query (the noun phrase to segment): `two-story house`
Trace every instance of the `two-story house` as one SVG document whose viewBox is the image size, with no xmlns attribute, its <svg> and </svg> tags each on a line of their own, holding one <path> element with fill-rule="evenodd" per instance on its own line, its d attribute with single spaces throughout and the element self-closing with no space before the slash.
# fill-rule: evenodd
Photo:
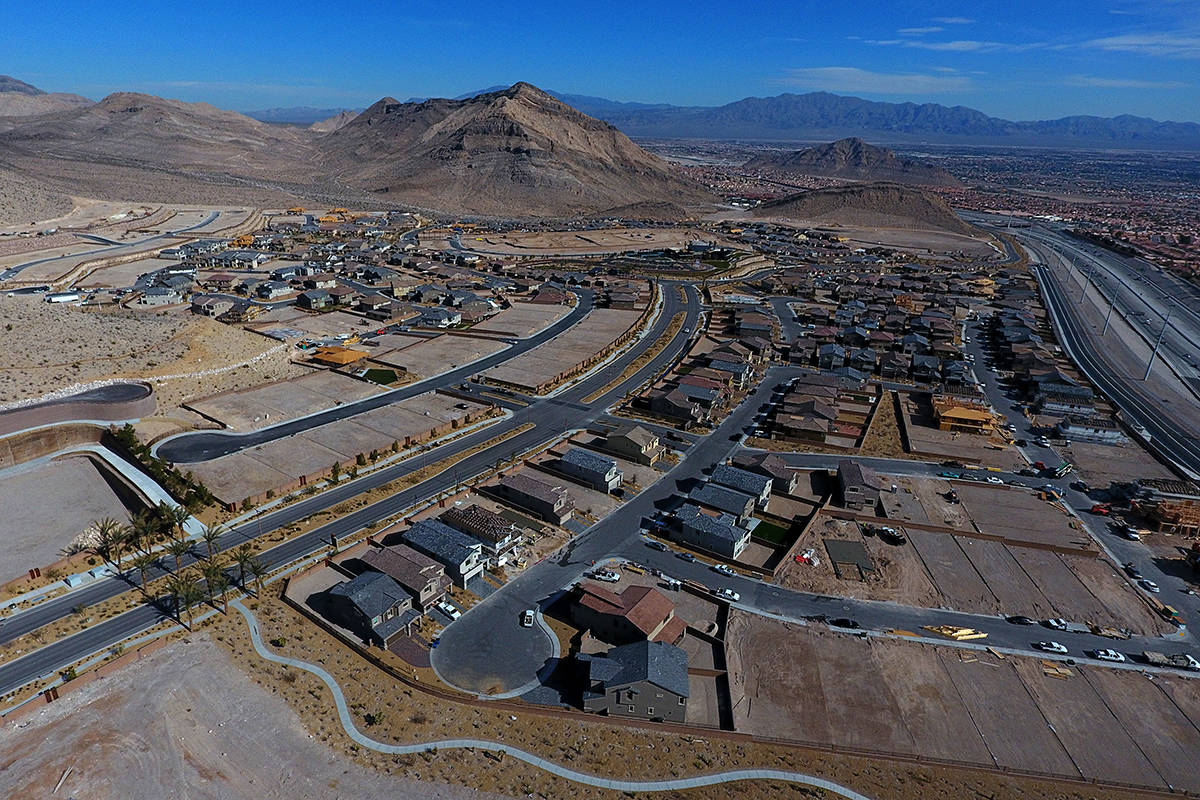
<svg viewBox="0 0 1200 800">
<path fill-rule="evenodd" d="M 401 544 L 368 549 L 361 557 L 362 561 L 374 570 L 389 576 L 411 594 L 416 608 L 424 612 L 443 599 L 451 584 L 441 564 L 412 548 Z"/>
<path fill-rule="evenodd" d="M 662 642 L 640 641 L 612 649 L 603 655 L 576 655 L 583 683 L 582 703 L 585 710 L 597 713 L 659 721 L 683 722 L 686 718 L 686 708 L 689 691 L 686 653 L 677 647 Z"/>
<path fill-rule="evenodd" d="M 598 491 L 609 493 L 620 487 L 623 479 L 623 473 L 617 466 L 615 461 L 588 450 L 572 447 L 560 459 L 557 464 L 557 469 L 566 475 Z"/>
<path fill-rule="evenodd" d="M 461 586 L 483 572 L 485 562 L 481 555 L 482 545 L 478 540 L 435 519 L 416 522 L 400 536 L 405 544 L 441 563 L 454 582 Z"/>
<path fill-rule="evenodd" d="M 363 637 L 368 643 L 385 648 L 395 639 L 410 632 L 411 625 L 420 615 L 412 609 L 412 597 L 400 584 L 386 574 L 369 570 L 350 580 L 340 582 L 329 589 L 326 594 L 329 612 L 334 622 Z"/>
</svg>

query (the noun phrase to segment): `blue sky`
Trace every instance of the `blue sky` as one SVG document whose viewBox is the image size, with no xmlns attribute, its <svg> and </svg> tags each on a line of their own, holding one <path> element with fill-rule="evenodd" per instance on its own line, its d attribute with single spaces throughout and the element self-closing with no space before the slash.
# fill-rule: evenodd
<svg viewBox="0 0 1200 800">
<path fill-rule="evenodd" d="M 523 80 L 558 91 L 648 102 L 715 105 L 747 97 L 822 90 L 884 100 L 960 104 L 1011 119 L 1049 118 L 1083 113 L 1107 116 L 1129 113 L 1163 119 L 1200 121 L 1200 0 L 1008 0 L 1004 2 L 811 2 L 807 0 L 720 2 L 476 2 L 294 0 L 276 4 L 214 0 L 148 3 L 7 1 L 0 33 L 0 74 L 8 73 L 50 91 L 71 91 L 98 98 L 112 91 L 133 90 L 242 110 L 280 106 L 361 107 L 383 96 L 451 96 L 479 88 Z"/>
</svg>

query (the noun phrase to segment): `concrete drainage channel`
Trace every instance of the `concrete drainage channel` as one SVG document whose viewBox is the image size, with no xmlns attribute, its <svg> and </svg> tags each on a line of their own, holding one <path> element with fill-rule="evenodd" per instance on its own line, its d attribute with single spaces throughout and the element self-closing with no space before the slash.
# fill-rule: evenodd
<svg viewBox="0 0 1200 800">
<path fill-rule="evenodd" d="M 259 656 L 271 662 L 304 670 L 315 675 L 325 683 L 333 695 L 341 724 L 349 737 L 359 745 L 388 755 L 407 755 L 457 748 L 484 750 L 504 754 L 561 778 L 591 786 L 627 792 L 650 792 L 673 791 L 752 780 L 772 780 L 789 782 L 823 790 L 851 800 L 871 800 L 866 796 L 820 777 L 785 770 L 763 769 L 735 770 L 693 777 L 658 780 L 615 780 L 573 770 L 520 749 L 497 742 L 477 739 L 451 739 L 404 745 L 382 743 L 362 734 L 354 724 L 345 698 L 335 678 L 321 667 L 296 659 L 275 654 L 263 644 L 255 616 L 238 599 L 229 604 L 238 610 L 246 620 L 254 648 Z"/>
</svg>

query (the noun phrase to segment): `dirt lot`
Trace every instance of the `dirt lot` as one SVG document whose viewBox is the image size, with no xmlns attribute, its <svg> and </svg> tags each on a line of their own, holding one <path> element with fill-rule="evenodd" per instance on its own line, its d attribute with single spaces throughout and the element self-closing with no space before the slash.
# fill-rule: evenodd
<svg viewBox="0 0 1200 800">
<path fill-rule="evenodd" d="M 638 228 L 576 231 L 555 231 L 499 234 L 484 234 L 478 237 L 464 234 L 461 239 L 464 246 L 477 248 L 492 253 L 523 255 L 582 255 L 586 254 L 660 249 L 670 247 L 682 247 L 695 238 L 712 239 L 706 231 L 702 236 L 695 231 L 685 228 L 670 228 L 660 229 Z"/>
<path fill-rule="evenodd" d="M 514 335 L 519 338 L 526 338 L 535 334 L 549 326 L 569 313 L 571 307 L 519 302 L 490 318 L 471 327 L 472 332 L 495 333 Z"/>
<path fill-rule="evenodd" d="M 107 516 L 122 521 L 127 520 L 127 509 L 105 481 L 93 461 L 83 455 L 15 467 L 0 473 L 0 581 L 15 577 L 32 567 L 43 567 L 58 560 L 60 551 L 96 520 Z M 55 508 L 54 514 L 46 514 L 46 508 Z"/>
<path fill-rule="evenodd" d="M 531 388 L 539 385 L 575 368 L 605 348 L 633 325 L 642 312 L 632 310 L 594 309 L 573 327 L 531 350 L 482 373 L 483 377 Z"/>
<path fill-rule="evenodd" d="M 174 260 L 154 258 L 146 258 L 95 270 L 81 280 L 75 283 L 78 288 L 88 288 L 105 287 L 118 288 L 132 286 L 140 275 L 169 266 L 178 266 L 179 262 Z"/>
<path fill-rule="evenodd" d="M 72 770 L 54 796 L 159 800 L 168 797 L 222 800 L 315 800 L 334 797 L 482 798 L 495 796 L 459 786 L 425 783 L 390 775 L 356 764 L 314 739 L 293 710 L 274 690 L 259 686 L 235 667 L 226 650 L 201 634 L 172 645 L 39 711 L 36 715 L 7 724 L 0 745 L 4 767 L 0 774 L 0 794 L 12 798 L 49 797 L 65 770 Z"/>
<path fill-rule="evenodd" d="M 240 391 L 215 395 L 186 402 L 187 407 L 221 423 L 229 430 L 245 431 L 308 415 L 338 405 L 358 400 L 383 391 L 383 387 L 329 370 L 311 371 L 292 380 L 264 385 Z"/>
<path fill-rule="evenodd" d="M 388 352 L 372 355 L 372 360 L 386 365 L 400 367 L 419 378 L 430 377 L 498 352 L 507 348 L 505 343 L 478 338 L 445 334 L 434 338 L 404 337 L 411 340 L 407 345 Z M 389 336 L 384 338 L 395 340 L 401 337 Z"/>
<path fill-rule="evenodd" d="M 314 337 L 330 337 L 342 334 L 362 333 L 368 330 L 373 330 L 376 324 L 359 316 L 342 311 L 317 314 L 307 312 L 292 305 L 267 311 L 256 318 L 251 328 L 259 330 L 282 327 L 296 329 Z M 364 322 L 372 324 L 367 326 Z"/>
<path fill-rule="evenodd" d="M 1039 659 L 997 658 L 992 655 L 895 640 L 860 640 L 819 629 L 789 625 L 734 611 L 727 638 L 737 727 L 758 733 L 905 752 L 912 748 L 927 755 L 1163 788 L 1167 784 L 1195 791 L 1200 781 L 1186 766 L 1200 750 L 1200 708 L 1194 680 L 1078 666 L 1067 680 L 1044 675 Z"/>
<path fill-rule="evenodd" d="M 1102 488 L 1114 482 L 1126 482 L 1135 478 L 1175 478 L 1174 474 L 1139 446 L 1132 443 L 1117 446 L 1078 442 L 1070 444 L 1062 450 L 1064 459 L 1075 466 L 1078 477 L 1093 487 Z"/>
<path fill-rule="evenodd" d="M 1058 505 L 1040 499 L 1037 494 L 1023 490 L 976 483 L 956 482 L 955 486 L 965 510 L 974 521 L 977 528 L 984 533 L 1003 537 L 1007 542 L 1017 544 L 1028 543 L 1052 545 L 1064 548 L 1094 551 L 1090 536 L 1073 526 L 1078 524 Z"/>
</svg>

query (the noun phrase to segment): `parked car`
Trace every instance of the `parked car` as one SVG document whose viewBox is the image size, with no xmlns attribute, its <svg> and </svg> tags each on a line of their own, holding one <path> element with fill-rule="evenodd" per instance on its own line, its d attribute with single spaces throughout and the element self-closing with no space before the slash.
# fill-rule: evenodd
<svg viewBox="0 0 1200 800">
<path fill-rule="evenodd" d="M 828 624 L 835 627 L 843 628 L 853 630 L 857 630 L 861 628 L 860 624 L 856 620 L 849 618 L 835 618 L 828 621 Z"/>
<path fill-rule="evenodd" d="M 1123 537 L 1129 540 L 1136 541 L 1140 540 L 1141 536 L 1138 530 L 1132 526 L 1126 524 L 1121 531 Z"/>
<path fill-rule="evenodd" d="M 1033 647 L 1039 650 L 1046 652 L 1058 654 L 1068 654 L 1068 649 L 1060 643 L 1052 641 L 1041 641 L 1033 643 Z"/>
<path fill-rule="evenodd" d="M 676 557 L 682 560 L 689 562 L 696 562 L 696 557 L 692 553 L 684 551 L 676 553 Z"/>
<path fill-rule="evenodd" d="M 521 613 L 520 625 L 523 627 L 529 628 L 533 626 L 535 619 L 535 609 L 527 609 Z"/>
<path fill-rule="evenodd" d="M 1141 580 L 1143 576 L 1137 566 L 1132 562 L 1128 562 L 1123 565 L 1123 569 L 1129 577 L 1135 580 Z"/>
<path fill-rule="evenodd" d="M 1055 630 L 1063 631 L 1067 629 L 1067 625 L 1066 621 L 1060 618 L 1045 619 L 1042 624 L 1046 627 Z"/>
<path fill-rule="evenodd" d="M 1160 593 L 1160 587 L 1154 581 L 1147 579 L 1140 579 L 1138 582 L 1142 588 L 1151 593 Z"/>
<path fill-rule="evenodd" d="M 987 476 L 985 479 L 987 483 L 1001 485 L 1005 482 L 1002 479 L 995 476 Z"/>
<path fill-rule="evenodd" d="M 667 552 L 669 548 L 666 544 L 660 541 L 651 539 L 647 541 L 647 546 L 653 549 L 663 552 Z"/>
<path fill-rule="evenodd" d="M 1006 618 L 1006 621 L 1012 624 L 1023 625 L 1035 625 L 1037 621 L 1025 615 L 1014 615 Z"/>
<path fill-rule="evenodd" d="M 732 589 L 727 588 L 713 589 L 714 595 L 729 602 L 738 602 L 740 599 L 740 594 Z"/>
<path fill-rule="evenodd" d="M 450 617 L 452 621 L 461 618 L 461 611 L 446 601 L 441 601 L 437 604 L 437 608 Z"/>
<path fill-rule="evenodd" d="M 594 571 L 591 575 L 592 578 L 599 581 L 615 583 L 620 581 L 620 574 L 615 571 L 606 569 Z"/>
<path fill-rule="evenodd" d="M 1121 653 L 1111 649 L 1098 649 L 1086 653 L 1093 658 L 1100 660 L 1118 663 L 1124 663 L 1126 660 L 1125 656 Z"/>
<path fill-rule="evenodd" d="M 714 571 L 727 576 L 736 576 L 737 573 L 731 568 L 724 564 L 715 564 L 710 568 Z"/>
</svg>

